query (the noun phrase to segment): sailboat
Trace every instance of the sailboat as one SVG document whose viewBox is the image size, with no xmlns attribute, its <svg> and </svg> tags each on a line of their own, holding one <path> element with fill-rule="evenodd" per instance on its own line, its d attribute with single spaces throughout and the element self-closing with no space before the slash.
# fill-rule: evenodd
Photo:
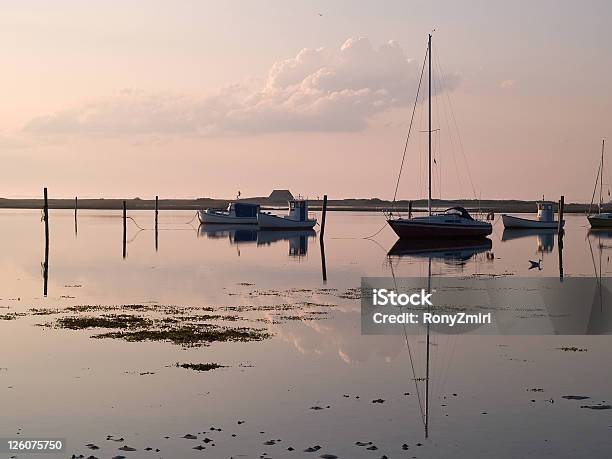
<svg viewBox="0 0 612 459">
<path fill-rule="evenodd" d="M 591 205 L 594 198 L 597 187 L 597 182 L 599 182 L 599 198 L 598 213 L 587 217 L 592 228 L 612 228 L 612 212 L 602 212 L 603 202 L 603 198 L 602 194 L 603 190 L 603 173 L 604 159 L 605 139 L 602 139 L 602 145 L 601 158 L 598 176 L 596 182 Z"/>
<path fill-rule="evenodd" d="M 431 45 L 432 35 L 429 34 L 427 53 L 429 75 L 428 76 L 429 85 L 428 104 L 428 170 L 429 179 L 428 192 L 428 216 L 402 218 L 404 217 L 394 218 L 390 215 L 387 222 L 399 237 L 401 239 L 425 238 L 429 239 L 444 238 L 478 238 L 485 237 L 492 233 L 492 225 L 488 222 L 476 220 L 462 207 L 453 207 L 441 213 L 436 214 L 432 213 L 432 120 L 432 99 L 431 95 L 432 89 L 432 52 Z"/>
</svg>

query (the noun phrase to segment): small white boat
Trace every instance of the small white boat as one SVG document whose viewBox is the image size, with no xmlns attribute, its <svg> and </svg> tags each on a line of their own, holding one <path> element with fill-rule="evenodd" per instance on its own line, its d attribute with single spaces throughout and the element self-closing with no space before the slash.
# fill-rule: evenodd
<svg viewBox="0 0 612 459">
<path fill-rule="evenodd" d="M 541 201 L 537 203 L 537 207 L 538 211 L 537 215 L 537 219 L 529 219 L 503 214 L 502 215 L 502 220 L 505 228 L 525 228 L 548 229 L 558 229 L 558 223 L 555 219 L 553 203 Z M 561 222 L 561 227 L 564 227 L 564 221 Z"/>
<path fill-rule="evenodd" d="M 293 229 L 312 229 L 315 225 L 317 221 L 316 219 L 310 219 L 308 215 L 308 204 L 306 200 L 297 198 L 299 199 L 289 200 L 289 211 L 288 215 L 282 216 L 275 215 L 268 212 L 260 212 L 257 217 L 260 229 L 278 230 Z"/>
<path fill-rule="evenodd" d="M 207 209 L 198 211 L 198 217 L 201 224 L 248 224 L 256 225 L 258 222 L 258 215 L 260 210 L 260 206 L 256 204 L 243 203 L 239 202 L 231 202 L 226 211 L 215 209 Z"/>
</svg>

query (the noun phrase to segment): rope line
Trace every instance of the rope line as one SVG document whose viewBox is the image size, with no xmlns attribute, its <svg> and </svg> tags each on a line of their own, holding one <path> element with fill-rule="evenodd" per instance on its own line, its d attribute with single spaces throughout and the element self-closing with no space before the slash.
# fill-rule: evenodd
<svg viewBox="0 0 612 459">
<path fill-rule="evenodd" d="M 127 219 L 131 220 L 138 229 L 142 231 L 153 231 L 156 229 L 154 228 L 144 228 L 138 224 L 138 222 L 131 216 L 127 216 Z M 196 211 L 192 219 L 187 222 L 179 223 L 177 224 L 191 225 L 194 220 L 198 217 L 198 213 Z M 159 232 L 160 230 L 166 231 L 175 231 L 184 230 L 186 229 L 180 228 L 169 228 L 161 229 L 157 228 Z"/>
</svg>

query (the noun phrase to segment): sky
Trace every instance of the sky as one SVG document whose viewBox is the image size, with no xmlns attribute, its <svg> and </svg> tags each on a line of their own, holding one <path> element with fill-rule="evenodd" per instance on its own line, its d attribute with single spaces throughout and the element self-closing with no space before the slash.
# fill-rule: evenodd
<svg viewBox="0 0 612 459">
<path fill-rule="evenodd" d="M 429 34 L 433 30 L 433 93 L 434 197 L 450 198 L 557 199 L 563 193 L 567 202 L 590 202 L 604 136 L 612 140 L 612 2 L 603 1 L 291 1 L 134 1 L 124 2 L 34 1 L 4 2 L 0 22 L 0 197 L 38 197 L 47 185 L 51 197 L 206 197 L 263 196 L 280 187 L 308 197 L 392 198 L 410 121 Z M 426 196 L 427 104 L 419 97 L 397 198 L 414 199 Z M 612 183 L 611 166 L 604 175 L 604 186 Z"/>
</svg>

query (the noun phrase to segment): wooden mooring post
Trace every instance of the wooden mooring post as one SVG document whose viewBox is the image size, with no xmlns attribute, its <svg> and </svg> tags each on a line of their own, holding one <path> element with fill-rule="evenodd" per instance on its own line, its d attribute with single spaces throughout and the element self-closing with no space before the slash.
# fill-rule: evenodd
<svg viewBox="0 0 612 459">
<path fill-rule="evenodd" d="M 159 198 L 157 195 L 155 198 L 155 249 L 157 252 L 158 248 L 158 223 L 159 203 Z"/>
<path fill-rule="evenodd" d="M 564 277 L 563 262 L 563 242 L 564 230 L 563 226 L 564 206 L 564 196 L 562 195 L 559 201 L 558 216 L 558 250 L 559 262 L 558 260 L 559 268 L 559 277 L 562 282 Z"/>
<path fill-rule="evenodd" d="M 45 186 L 44 191 L 43 216 L 45 227 L 45 251 L 43 267 L 43 293 L 46 298 L 48 291 L 48 278 L 49 256 L 49 218 L 48 195 L 48 191 Z"/>
<path fill-rule="evenodd" d="M 327 195 L 323 195 L 322 214 L 321 227 L 320 236 L 320 240 L 322 241 L 324 237 L 326 220 L 327 202 Z"/>
<path fill-rule="evenodd" d="M 412 209 L 413 203 L 414 202 L 410 201 L 409 202 L 408 210 L 409 218 L 412 218 Z"/>
<path fill-rule="evenodd" d="M 559 201 L 558 208 L 558 233 L 561 235 L 563 231 L 563 227 L 564 207 L 564 196 L 562 195 Z"/>
<path fill-rule="evenodd" d="M 327 203 L 327 195 L 323 195 L 322 212 L 321 223 L 320 240 L 319 238 L 320 245 L 321 261 L 322 275 L 323 283 L 327 283 L 327 275 L 325 254 L 324 239 L 326 221 Z"/>
<path fill-rule="evenodd" d="M 123 257 L 125 260 L 126 256 L 126 251 L 127 229 L 127 205 L 125 199 L 123 202 Z"/>
<path fill-rule="evenodd" d="M 78 209 L 78 197 L 75 197 L 74 206 L 74 223 L 75 235 L 79 234 L 78 233 L 77 213 Z"/>
</svg>

